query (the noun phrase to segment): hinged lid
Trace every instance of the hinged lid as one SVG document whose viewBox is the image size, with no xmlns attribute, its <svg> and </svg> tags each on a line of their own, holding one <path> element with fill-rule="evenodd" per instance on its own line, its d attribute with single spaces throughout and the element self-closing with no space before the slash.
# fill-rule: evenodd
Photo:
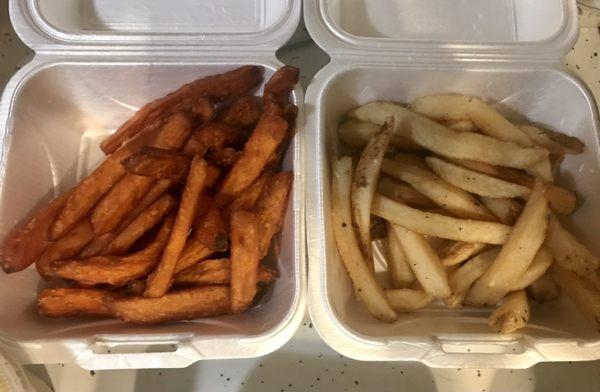
<svg viewBox="0 0 600 392">
<path fill-rule="evenodd" d="M 559 59 L 570 49 L 578 35 L 576 0 L 305 0 L 305 18 L 307 26 L 315 41 L 334 57 L 363 57 L 370 52 L 374 54 L 373 61 L 391 57 L 426 57 L 439 56 L 461 59 Z"/>
<path fill-rule="evenodd" d="M 295 0 L 84 0 L 10 0 L 11 18 L 15 29 L 25 43 L 37 51 L 84 50 L 102 51 L 109 50 L 144 51 L 148 52 L 163 51 L 189 50 L 194 48 L 212 50 L 225 47 L 232 50 L 274 51 L 291 36 L 297 25 L 300 12 L 300 1 Z M 198 51 L 195 55 L 202 55 L 202 51 Z"/>
</svg>

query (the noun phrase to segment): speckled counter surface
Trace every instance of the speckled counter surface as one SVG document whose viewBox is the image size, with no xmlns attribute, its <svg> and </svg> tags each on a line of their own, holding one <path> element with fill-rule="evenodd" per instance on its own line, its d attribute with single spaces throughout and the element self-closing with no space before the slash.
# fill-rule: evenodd
<svg viewBox="0 0 600 392">
<path fill-rule="evenodd" d="M 418 363 L 369 363 L 354 361 L 338 355 L 321 341 L 307 316 L 305 321 L 292 340 L 275 353 L 258 359 L 242 360 L 203 361 L 184 369 L 102 371 L 90 372 L 73 365 L 28 366 L 27 369 L 39 391 L 158 391 L 286 391 L 429 391 L 477 391 L 482 392 L 511 391 L 550 391 L 591 392 L 600 390 L 600 361 L 577 363 L 545 363 L 526 370 L 431 369 Z M 578 42 L 563 61 L 588 84 L 600 103 L 600 30 L 596 27 L 582 29 Z M 328 62 L 327 56 L 314 45 L 301 27 L 289 44 L 277 54 L 283 61 L 301 67 L 304 89 L 315 72 Z M 7 0 L 0 0 L 0 88 L 18 67 L 27 62 L 32 53 L 22 45 L 11 29 L 7 13 Z"/>
</svg>

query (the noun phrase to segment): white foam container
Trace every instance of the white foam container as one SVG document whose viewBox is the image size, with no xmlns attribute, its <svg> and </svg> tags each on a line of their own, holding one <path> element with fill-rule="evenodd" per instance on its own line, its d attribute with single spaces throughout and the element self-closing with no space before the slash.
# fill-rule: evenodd
<svg viewBox="0 0 600 392">
<path fill-rule="evenodd" d="M 6 86 L 0 102 L 0 136 L 2 145 L 0 167 L 0 233 L 2 237 L 33 208 L 69 188 L 89 172 L 103 158 L 97 144 L 133 114 L 141 105 L 201 76 L 223 72 L 245 64 L 256 64 L 265 67 L 265 80 L 282 64 L 275 57 L 275 50 L 290 37 L 298 25 L 301 9 L 300 0 L 222 0 L 218 2 L 206 0 L 94 0 L 11 0 L 9 4 L 12 23 L 22 40 L 36 52 L 34 59 L 16 73 Z M 8 275 L 0 272 L 0 342 L 10 355 L 22 363 L 76 363 L 88 369 L 115 369 L 185 367 L 198 360 L 255 357 L 274 351 L 291 338 L 303 317 L 306 291 L 303 182 L 303 93 L 298 86 L 293 92 L 293 100 L 299 108 L 298 131 L 282 163 L 284 168 L 295 172 L 293 188 L 283 230 L 268 261 L 279 270 L 280 276 L 255 307 L 242 314 L 148 327 L 133 326 L 112 320 L 76 319 L 50 319 L 38 316 L 35 306 L 37 292 L 44 285 L 33 266 L 20 273 Z"/>
<path fill-rule="evenodd" d="M 600 358 L 600 337 L 566 298 L 542 305 L 533 305 L 531 321 L 526 328 L 510 335 L 493 334 L 486 323 L 491 310 L 467 308 L 450 310 L 439 303 L 412 313 L 400 314 L 398 322 L 387 324 L 374 320 L 356 300 L 337 252 L 331 228 L 329 160 L 338 150 L 337 125 L 349 109 L 378 99 L 408 102 L 421 95 L 449 92 L 480 96 L 491 102 L 510 118 L 526 119 L 576 136 L 586 143 L 584 154 L 567 157 L 557 182 L 577 191 L 584 203 L 572 217 L 572 229 L 595 253 L 600 253 L 600 197 L 600 172 L 597 109 L 589 90 L 559 62 L 577 38 L 577 10 L 574 0 L 304 0 L 304 15 L 307 28 L 315 40 L 332 58 L 331 62 L 315 76 L 306 93 L 307 137 L 314 142 L 307 146 L 307 231 L 309 270 L 309 309 L 314 325 L 326 343 L 341 354 L 355 359 L 383 361 L 419 361 L 434 367 L 525 368 L 543 361 L 591 360 Z"/>
</svg>

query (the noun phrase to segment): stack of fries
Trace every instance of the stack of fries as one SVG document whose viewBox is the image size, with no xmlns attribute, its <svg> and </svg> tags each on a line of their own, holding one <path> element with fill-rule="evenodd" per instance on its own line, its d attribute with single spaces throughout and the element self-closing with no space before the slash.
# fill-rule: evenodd
<svg viewBox="0 0 600 392">
<path fill-rule="evenodd" d="M 262 68 L 255 66 L 245 66 L 225 73 L 198 79 L 161 98 L 147 104 L 102 143 L 101 148 L 108 156 L 95 170 L 72 189 L 56 198 L 30 216 L 24 224 L 13 229 L 0 248 L 0 263 L 7 273 L 21 271 L 34 262 L 41 276 L 61 283 L 61 287 L 43 289 L 39 296 L 38 307 L 41 314 L 52 316 L 94 315 L 115 317 L 128 322 L 147 324 L 240 312 L 251 306 L 260 288 L 275 278 L 277 274 L 260 264 L 270 249 L 271 240 L 281 228 L 294 173 L 276 171 L 294 129 L 297 109 L 288 99 L 298 79 L 298 69 L 291 67 L 281 67 L 266 84 L 262 98 L 250 95 L 262 82 Z"/>
<path fill-rule="evenodd" d="M 347 156 L 334 159 L 332 165 L 332 221 L 339 253 L 353 283 L 356 294 L 374 317 L 384 321 L 396 321 L 399 312 L 419 309 L 440 298 L 451 308 L 463 305 L 480 306 L 498 306 L 489 317 L 489 324 L 496 332 L 511 333 L 526 325 L 530 316 L 528 297 L 540 303 L 557 298 L 560 288 L 600 331 L 600 261 L 560 224 L 559 216 L 571 215 L 578 204 L 574 193 L 552 182 L 565 155 L 582 153 L 585 145 L 576 138 L 530 125 L 513 124 L 479 98 L 457 95 L 433 95 L 416 99 L 409 108 L 390 102 L 373 102 L 350 111 L 338 130 L 340 139 L 352 149 L 360 148 L 355 157 Z M 385 252 L 391 287 L 386 289 L 376 280 L 373 267 L 372 242 L 381 218 L 386 221 Z M 352 158 L 358 158 L 355 169 Z"/>
</svg>

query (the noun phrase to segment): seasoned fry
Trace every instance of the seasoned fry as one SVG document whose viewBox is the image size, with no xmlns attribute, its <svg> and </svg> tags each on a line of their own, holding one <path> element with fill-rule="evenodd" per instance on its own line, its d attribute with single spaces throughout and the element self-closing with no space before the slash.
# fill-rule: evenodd
<svg viewBox="0 0 600 392">
<path fill-rule="evenodd" d="M 574 272 L 567 270 L 557 263 L 555 263 L 550 267 L 551 276 L 561 289 L 569 298 L 587 320 L 594 326 L 595 330 L 600 331 L 600 291 L 591 287 L 588 283 Z"/>
<path fill-rule="evenodd" d="M 489 317 L 488 324 L 497 332 L 505 334 L 512 333 L 526 326 L 530 316 L 529 306 L 525 292 L 521 290 L 507 295 L 503 302 Z"/>
<path fill-rule="evenodd" d="M 275 174 L 269 179 L 256 203 L 254 210 L 257 215 L 260 231 L 258 237 L 259 252 L 261 260 L 267 255 L 273 236 L 281 230 L 287 207 L 287 203 L 293 180 L 293 172 L 288 171 Z"/>
<path fill-rule="evenodd" d="M 3 269 L 7 273 L 11 273 L 20 271 L 25 269 L 35 261 L 48 245 L 48 240 L 47 236 L 48 230 L 58 212 L 65 206 L 71 193 L 65 193 L 56 197 L 43 207 L 31 215 L 26 222 L 21 225 L 15 226 L 3 241 L 0 247 L 0 263 Z"/>
<path fill-rule="evenodd" d="M 222 74 L 208 76 L 194 81 L 181 87 L 176 91 L 145 105 L 139 110 L 113 134 L 101 143 L 101 149 L 107 154 L 111 154 L 125 141 L 134 136 L 149 125 L 154 123 L 163 117 L 178 104 L 186 99 L 193 103 L 202 97 L 208 97 L 216 101 L 226 100 L 238 96 L 245 95 L 258 85 L 262 79 L 262 69 L 257 66 L 244 66 Z"/>
<path fill-rule="evenodd" d="M 399 312 L 416 310 L 426 306 L 436 298 L 421 289 L 399 288 L 397 289 L 386 289 L 385 292 L 387 298 L 394 310 Z"/>
<path fill-rule="evenodd" d="M 124 166 L 128 172 L 139 176 L 150 177 L 156 180 L 167 179 L 175 181 L 182 181 L 186 177 L 190 161 L 189 157 L 173 151 L 147 147 L 138 152 L 130 156 L 123 161 Z"/>
<path fill-rule="evenodd" d="M 134 297 L 114 299 L 106 299 L 105 303 L 112 315 L 124 321 L 136 324 L 156 324 L 170 321 L 187 320 L 203 317 L 222 315 L 230 313 L 230 290 L 228 286 L 210 285 L 172 291 L 159 298 Z"/>
<path fill-rule="evenodd" d="M 214 259 L 212 260 L 205 260 L 179 273 L 174 276 L 174 284 L 199 285 L 222 284 L 230 284 L 231 264 L 229 259 Z M 259 265 L 257 277 L 258 284 L 264 284 L 272 281 L 275 277 L 273 272 Z"/>
<path fill-rule="evenodd" d="M 375 192 L 380 170 L 385 152 L 389 143 L 394 125 L 393 118 L 389 118 L 377 133 L 373 134 L 367 145 L 363 150 L 360 157 L 353 177 L 351 193 L 351 201 L 353 217 L 353 221 L 356 226 L 362 251 L 370 265 L 374 268 L 372 259 L 370 229 L 371 204 Z"/>
<path fill-rule="evenodd" d="M 201 158 L 195 156 L 191 163 L 189 172 L 173 228 L 158 265 L 154 271 L 149 277 L 146 289 L 143 296 L 155 298 L 163 296 L 167 291 L 170 285 L 172 276 L 179 258 L 184 248 L 190 227 L 195 216 L 198 202 L 205 185 L 207 163 Z"/>
<path fill-rule="evenodd" d="M 499 218 L 501 222 L 506 224 L 511 225 L 515 222 L 522 210 L 522 205 L 517 201 L 513 199 L 501 198 L 481 197 L 480 200 L 495 216 Z"/>
<path fill-rule="evenodd" d="M 103 302 L 103 298 L 113 298 L 117 297 L 116 293 L 105 289 L 89 288 L 78 288 L 70 287 L 68 288 L 49 288 L 43 289 L 39 295 L 37 304 L 39 313 L 45 316 L 56 317 L 79 316 L 96 316 L 107 317 L 111 315 L 108 309 Z"/>
<path fill-rule="evenodd" d="M 500 250 L 498 247 L 494 247 L 485 251 L 474 257 L 461 266 L 449 275 L 449 282 L 452 294 L 444 299 L 448 307 L 453 308 L 461 305 L 461 304 L 474 282 L 482 276 L 492 263 L 497 256 Z"/>
<path fill-rule="evenodd" d="M 260 259 L 259 248 L 258 244 L 259 238 L 259 221 L 256 214 L 248 211 L 238 210 L 232 212 L 231 217 L 230 231 L 231 241 L 231 308 L 232 312 L 237 313 L 249 307 L 255 297 L 257 290 L 256 286 L 258 281 L 258 270 Z"/>
<path fill-rule="evenodd" d="M 549 270 L 540 277 L 540 278 L 533 282 L 527 289 L 527 293 L 529 298 L 533 299 L 536 303 L 543 303 L 548 302 L 559 297 L 560 291 L 558 287 L 554 281 L 551 275 Z"/>
<path fill-rule="evenodd" d="M 218 122 L 231 126 L 243 129 L 253 128 L 258 122 L 261 115 L 260 98 L 255 96 L 244 96 L 235 101 L 229 106 L 223 109 L 218 118 Z"/>
<path fill-rule="evenodd" d="M 378 125 L 371 122 L 350 119 L 338 126 L 338 134 L 341 140 L 351 147 L 365 147 L 373 135 L 381 130 L 381 126 Z M 390 142 L 392 146 L 402 149 L 414 149 L 419 150 L 421 148 L 409 139 L 396 133 L 393 133 Z"/>
<path fill-rule="evenodd" d="M 266 84 L 264 90 L 264 95 L 268 96 L 272 95 L 281 106 L 284 108 L 289 101 L 289 96 L 294 87 L 299 82 L 299 68 L 287 65 L 282 67 L 281 67 L 274 73 Z"/>
<path fill-rule="evenodd" d="M 473 286 L 466 299 L 468 303 L 474 305 L 495 304 L 508 292 L 530 265 L 542 244 L 544 240 L 548 223 L 548 205 L 544 195 L 543 186 L 537 184 L 521 215 L 517 220 L 509 237 L 495 261 L 485 273 Z"/>
<path fill-rule="evenodd" d="M 553 261 L 552 255 L 548 249 L 542 246 L 527 269 L 512 286 L 512 291 L 524 290 L 540 278 L 549 268 Z"/>
<path fill-rule="evenodd" d="M 144 249 L 138 252 L 125 256 L 97 256 L 86 259 L 76 260 L 57 261 L 52 264 L 52 270 L 55 275 L 66 279 L 70 279 L 86 285 L 107 284 L 114 286 L 122 286 L 133 280 L 147 275 L 155 267 L 166 244 L 174 222 L 174 217 L 170 216 L 165 221 L 153 242 Z"/>
<path fill-rule="evenodd" d="M 459 264 L 477 254 L 486 247 L 486 244 L 481 243 L 477 243 L 454 241 L 446 241 L 436 250 L 443 265 L 446 268 Z"/>
<path fill-rule="evenodd" d="M 392 226 L 388 221 L 387 226 L 387 241 L 386 241 L 388 256 L 386 260 L 390 272 L 393 288 L 406 288 L 415 282 L 416 278 L 404 253 L 401 243 Z"/>
<path fill-rule="evenodd" d="M 386 198 L 380 195 L 375 195 L 372 206 L 372 213 L 385 219 L 397 225 L 400 225 L 408 229 L 422 234 L 460 241 L 485 243 L 494 244 L 503 244 L 511 231 L 511 227 L 500 223 L 455 218 L 433 213 L 420 211 Z"/>
<path fill-rule="evenodd" d="M 213 122 L 209 122 L 204 124 L 193 132 L 191 136 L 187 141 L 183 148 L 183 154 L 190 156 L 199 155 L 203 156 L 207 151 L 219 151 L 226 147 L 237 146 L 241 144 L 243 140 L 243 134 L 238 129 L 224 124 Z"/>
</svg>

